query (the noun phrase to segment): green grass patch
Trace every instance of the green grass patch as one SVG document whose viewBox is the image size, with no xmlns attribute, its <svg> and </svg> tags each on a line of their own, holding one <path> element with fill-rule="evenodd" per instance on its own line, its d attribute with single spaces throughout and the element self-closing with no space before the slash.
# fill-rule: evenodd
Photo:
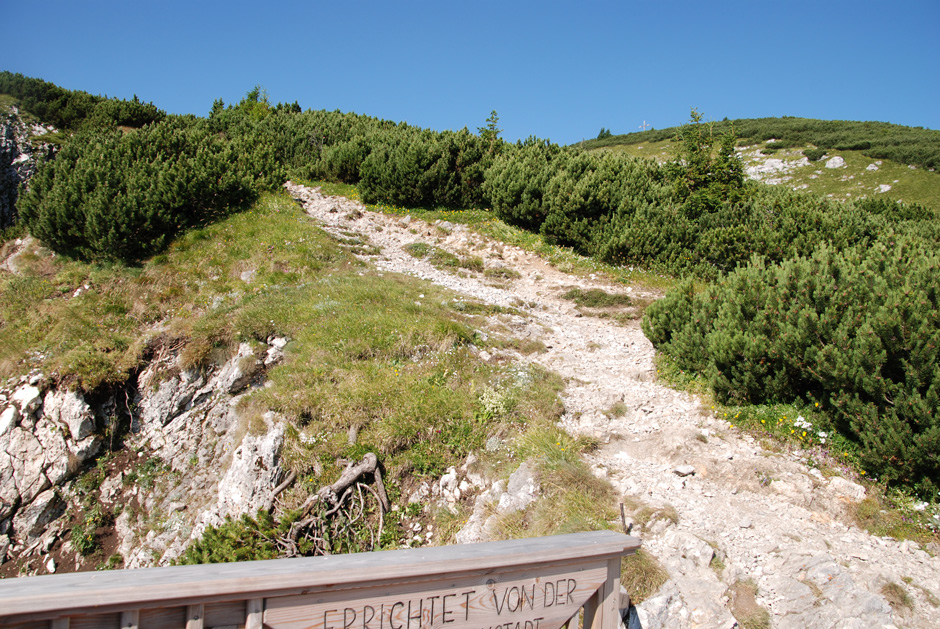
<svg viewBox="0 0 940 629">
<path fill-rule="evenodd" d="M 426 243 L 420 242 L 416 242 L 414 243 L 410 243 L 404 247 L 405 251 L 414 257 L 421 259 L 426 257 L 430 254 L 432 247 Z"/>
<path fill-rule="evenodd" d="M 910 611 L 913 606 L 913 602 L 905 589 L 899 584 L 892 581 L 885 584 L 880 591 L 892 608 L 897 612 Z"/>
<path fill-rule="evenodd" d="M 511 450 L 514 460 L 526 460 L 531 464 L 543 492 L 538 500 L 524 510 L 501 516 L 496 527 L 498 536 L 503 539 L 552 535 L 583 531 L 608 529 L 616 517 L 614 506 L 614 492 L 609 482 L 594 476 L 582 458 L 582 453 L 597 446 L 588 438 L 576 438 L 553 425 L 542 423 L 531 428 L 514 441 Z"/>
<path fill-rule="evenodd" d="M 562 294 L 562 298 L 567 300 L 574 301 L 578 306 L 592 308 L 605 308 L 631 305 L 632 301 L 628 295 L 620 294 L 612 294 L 600 289 L 595 288 L 586 290 L 578 288 L 573 288 Z"/>
<path fill-rule="evenodd" d="M 499 265 L 500 266 L 495 266 L 485 269 L 484 276 L 491 279 L 504 280 L 510 280 L 519 279 L 522 275 L 513 269 Z"/>
</svg>

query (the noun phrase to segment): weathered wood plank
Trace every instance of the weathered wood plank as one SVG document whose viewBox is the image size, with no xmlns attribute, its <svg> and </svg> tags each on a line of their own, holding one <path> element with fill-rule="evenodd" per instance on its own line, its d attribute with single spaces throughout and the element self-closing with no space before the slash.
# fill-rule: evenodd
<svg viewBox="0 0 940 629">
<path fill-rule="evenodd" d="M 37 617 L 40 612 L 52 619 L 61 610 L 87 612 L 156 605 L 184 605 L 237 599 L 279 596 L 322 588 L 337 589 L 357 588 L 371 583 L 447 574 L 473 573 L 482 570 L 498 571 L 511 566 L 579 562 L 591 557 L 614 557 L 633 553 L 640 544 L 639 539 L 608 531 L 479 544 L 307 558 L 195 566 L 178 566 L 138 570 L 39 576 L 0 581 L 0 618 L 18 615 Z"/>
<path fill-rule="evenodd" d="M 233 601 L 227 602 L 208 603 L 204 605 L 204 627 L 233 626 L 241 626 L 245 624 L 246 618 L 246 601 Z"/>
<path fill-rule="evenodd" d="M 120 622 L 120 629 L 139 629 L 139 610 L 121 611 Z"/>
<path fill-rule="evenodd" d="M 121 618 L 120 613 L 109 613 L 105 614 L 101 614 L 74 616 L 70 617 L 70 629 L 98 629 L 106 627 L 119 627 Z"/>
<path fill-rule="evenodd" d="M 597 566 L 580 569 L 528 570 L 487 574 L 433 582 L 416 581 L 363 591 L 358 596 L 351 592 L 329 592 L 268 599 L 263 624 L 272 629 L 415 629 L 446 626 L 450 629 L 478 629 L 482 627 L 503 627 L 507 629 L 557 629 L 603 586 L 608 575 L 605 562 Z"/>
</svg>

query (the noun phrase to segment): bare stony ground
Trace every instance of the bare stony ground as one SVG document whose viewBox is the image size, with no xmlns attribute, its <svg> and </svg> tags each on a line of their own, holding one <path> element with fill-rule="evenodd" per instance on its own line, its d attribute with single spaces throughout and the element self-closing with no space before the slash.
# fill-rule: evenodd
<svg viewBox="0 0 940 629">
<path fill-rule="evenodd" d="M 585 315 L 559 295 L 572 286 L 627 293 L 641 300 L 659 296 L 641 288 L 609 285 L 602 277 L 566 275 L 532 253 L 484 238 L 460 225 L 430 225 L 422 221 L 370 212 L 360 203 L 289 183 L 285 187 L 326 230 L 346 238 L 353 231 L 380 252 L 366 257 L 379 269 L 413 275 L 484 302 L 517 308 L 509 324 L 515 337 L 542 341 L 548 349 L 533 359 L 566 378 L 564 427 L 572 433 L 591 434 L 604 444 L 589 460 L 597 475 L 607 477 L 627 501 L 641 501 L 655 508 L 674 509 L 677 519 L 661 518 L 643 533 L 643 547 L 664 565 L 672 578 L 652 597 L 637 607 L 641 627 L 740 627 L 730 611 L 730 596 L 735 583 L 751 582 L 757 586 L 757 603 L 770 612 L 770 626 L 792 628 L 940 627 L 940 559 L 914 543 L 873 536 L 851 524 L 845 506 L 866 496 L 864 487 L 846 478 L 825 476 L 805 463 L 799 453 L 770 450 L 716 416 L 697 397 L 665 387 L 656 379 L 653 348 L 635 321 L 626 325 Z M 482 256 L 486 267 L 507 267 L 519 273 L 519 279 L 495 282 L 479 272 L 442 270 L 407 253 L 405 245 L 421 241 L 458 255 Z M 890 584 L 900 585 L 909 597 L 909 604 L 892 609 L 883 593 Z M 608 411 L 619 402 L 627 411 L 620 416 Z"/>
</svg>

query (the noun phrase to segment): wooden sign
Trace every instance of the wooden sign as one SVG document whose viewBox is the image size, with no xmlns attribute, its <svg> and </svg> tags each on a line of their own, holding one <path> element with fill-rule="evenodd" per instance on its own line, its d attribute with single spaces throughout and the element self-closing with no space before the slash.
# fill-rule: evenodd
<svg viewBox="0 0 940 629">
<path fill-rule="evenodd" d="M 478 544 L 291 559 L 106 572 L 65 574 L 0 580 L 0 627 L 67 629 L 71 627 L 110 627 L 128 629 L 201 628 L 243 626 L 247 629 L 541 629 L 558 629 L 583 610 L 584 629 L 618 629 L 620 557 L 637 551 L 639 539 L 608 531 Z"/>
<path fill-rule="evenodd" d="M 571 618 L 606 583 L 607 565 L 599 568 L 572 570 L 545 569 L 541 571 L 504 574 L 497 579 L 490 576 L 472 577 L 433 583 L 414 583 L 371 590 L 357 595 L 352 592 L 285 597 L 270 600 L 264 615 L 264 625 L 276 629 L 557 629 Z"/>
</svg>

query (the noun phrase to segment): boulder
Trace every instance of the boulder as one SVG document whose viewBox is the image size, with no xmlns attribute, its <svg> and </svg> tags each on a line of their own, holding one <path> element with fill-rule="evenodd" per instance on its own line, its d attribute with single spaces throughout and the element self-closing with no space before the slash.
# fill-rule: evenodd
<svg viewBox="0 0 940 629">
<path fill-rule="evenodd" d="M 141 396 L 138 405 L 140 423 L 165 426 L 182 413 L 189 409 L 195 393 L 204 385 L 204 380 L 200 373 L 193 370 L 183 370 L 176 376 L 161 381 L 154 392 L 151 383 L 155 375 L 154 370 L 148 369 L 143 372 L 138 380 L 138 385 Z"/>
<path fill-rule="evenodd" d="M 839 497 L 854 501 L 860 501 L 864 499 L 866 494 L 865 488 L 858 484 L 838 476 L 835 476 L 829 479 L 829 488 Z"/>
<path fill-rule="evenodd" d="M 66 504 L 59 496 L 55 489 L 49 489 L 40 494 L 27 506 L 18 511 L 13 520 L 14 535 L 22 542 L 30 543 L 41 536 L 45 531 L 46 527 L 64 513 Z"/>
<path fill-rule="evenodd" d="M 45 458 L 41 442 L 30 432 L 16 426 L 8 435 L 9 439 L 6 450 L 9 460 L 9 468 L 12 473 L 12 484 L 17 494 L 24 503 L 30 502 L 38 495 L 49 487 L 50 483 L 44 472 Z M 5 486 L 0 492 L 7 495 L 7 490 Z"/>
<path fill-rule="evenodd" d="M 52 485 L 59 485 L 76 470 L 78 461 L 70 453 L 66 439 L 67 429 L 54 423 L 47 417 L 43 417 L 37 423 L 33 432 L 43 448 L 44 466 L 44 473 Z"/>
<path fill-rule="evenodd" d="M 280 473 L 278 462 L 281 447 L 284 441 L 285 427 L 283 423 L 276 423 L 263 435 L 247 435 L 233 453 L 231 464 L 218 484 L 218 515 L 222 518 L 229 516 L 236 517 L 244 513 L 254 513 L 263 506 L 277 483 L 277 478 Z"/>
<path fill-rule="evenodd" d="M 44 414 L 54 422 L 61 424 L 67 427 L 72 439 L 76 441 L 81 441 L 93 433 L 95 429 L 94 413 L 91 408 L 85 401 L 81 393 L 70 391 L 50 391 L 45 395 L 44 406 Z"/>
<path fill-rule="evenodd" d="M 19 411 L 17 407 L 11 404 L 0 413 L 0 436 L 4 435 L 12 429 L 17 423 L 19 419 Z"/>
<path fill-rule="evenodd" d="M 830 169 L 842 168 L 845 167 L 845 162 L 843 157 L 839 156 L 834 156 L 827 160 L 825 164 L 825 168 Z"/>
<path fill-rule="evenodd" d="M 217 377 L 217 390 L 231 394 L 235 394 L 247 387 L 258 373 L 262 363 L 256 359 L 253 349 L 250 344 L 241 343 L 236 354 L 223 365 Z"/>
<path fill-rule="evenodd" d="M 36 411 L 42 403 L 42 393 L 38 387 L 26 384 L 20 387 L 13 394 L 11 401 L 16 405 L 22 415 L 29 415 Z"/>
<path fill-rule="evenodd" d="M 515 472 L 510 476 L 506 490 L 499 498 L 497 510 L 500 514 L 511 513 L 523 509 L 536 500 L 540 489 L 535 477 L 533 470 L 529 467 L 528 462 L 523 462 Z"/>
</svg>

